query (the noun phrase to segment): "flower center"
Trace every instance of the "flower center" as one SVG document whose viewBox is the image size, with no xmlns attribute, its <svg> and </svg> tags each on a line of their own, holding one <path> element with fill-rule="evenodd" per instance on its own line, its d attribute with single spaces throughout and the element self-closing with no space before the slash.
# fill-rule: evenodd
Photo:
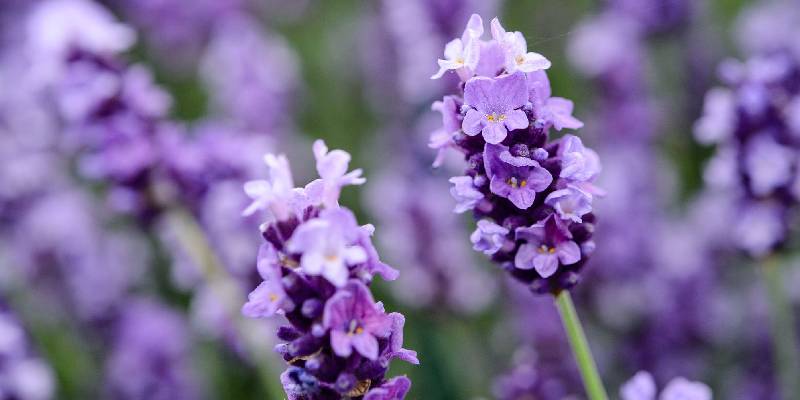
<svg viewBox="0 0 800 400">
<path fill-rule="evenodd" d="M 455 61 L 456 63 L 460 65 L 464 65 L 465 63 L 465 59 L 462 57 L 458 57 Z"/>
<path fill-rule="evenodd" d="M 324 258 L 325 260 L 330 263 L 336 262 L 340 259 L 339 258 L 338 254 L 334 253 L 329 253 L 324 256 Z"/>
<path fill-rule="evenodd" d="M 273 303 L 277 301 L 278 297 L 276 294 L 272 293 L 270 293 L 268 297 L 271 303 L 272 301 Z"/>
<path fill-rule="evenodd" d="M 356 320 L 351 320 L 349 325 L 348 332 L 347 331 L 348 336 L 352 336 L 354 335 L 363 333 L 364 331 L 363 327 L 360 326 Z"/>
<path fill-rule="evenodd" d="M 493 114 L 486 114 L 486 120 L 493 123 L 496 122 L 501 122 L 505 120 L 506 116 L 503 114 L 491 113 Z"/>
<path fill-rule="evenodd" d="M 525 61 L 525 59 L 523 55 L 518 55 L 515 59 L 516 63 L 519 65 L 523 64 Z"/>
<path fill-rule="evenodd" d="M 507 184 L 513 188 L 523 188 L 527 186 L 527 181 L 523 179 L 524 180 L 518 180 L 516 177 L 512 177 L 507 180 Z"/>
<path fill-rule="evenodd" d="M 537 250 L 538 253 L 543 254 L 554 254 L 555 252 L 555 248 L 551 247 L 549 247 L 546 245 L 542 244 Z"/>
</svg>

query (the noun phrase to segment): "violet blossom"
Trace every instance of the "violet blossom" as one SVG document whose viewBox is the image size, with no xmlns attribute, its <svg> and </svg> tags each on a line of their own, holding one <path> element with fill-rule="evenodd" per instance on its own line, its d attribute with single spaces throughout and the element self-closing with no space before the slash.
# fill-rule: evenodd
<svg viewBox="0 0 800 400">
<path fill-rule="evenodd" d="M 799 145 L 792 130 L 791 101 L 800 97 L 796 79 L 800 66 L 799 57 L 786 50 L 753 55 L 747 62 L 726 61 L 720 71 L 727 88 L 711 90 L 706 98 L 705 113 L 695 126 L 696 138 L 706 144 L 717 145 L 717 153 L 707 166 L 705 178 L 710 190 L 726 194 L 735 204 L 737 216 L 733 220 L 732 244 L 754 257 L 763 257 L 780 248 L 793 233 L 787 221 L 797 212 L 799 198 L 797 194 Z"/>
<path fill-rule="evenodd" d="M 469 167 L 465 175 L 451 179 L 455 186 L 450 190 L 458 202 L 456 213 L 472 209 L 480 227 L 473 236 L 476 249 L 491 254 L 491 259 L 538 293 L 555 292 L 577 284 L 579 271 L 595 247 L 591 240 L 595 219 L 591 211 L 591 200 L 604 192 L 591 184 L 601 170 L 598 157 L 592 150 L 584 147 L 580 139 L 572 135 L 548 142 L 549 129 L 576 128 L 583 125 L 571 116 L 572 104 L 566 100 L 554 100 L 551 96 L 549 83 L 543 69 L 550 67 L 533 53 L 522 56 L 519 34 L 506 32 L 496 19 L 492 24 L 493 40 L 481 42 L 478 67 L 467 76 L 460 76 L 464 82 L 463 99 L 455 96 L 446 97 L 439 109 L 445 122 L 461 119 L 461 131 L 452 134 L 452 142 L 440 140 L 441 130 L 432 139 L 436 148 L 453 148 L 463 153 Z"/>
<path fill-rule="evenodd" d="M 711 400 L 712 396 L 711 389 L 706 385 L 700 382 L 693 382 L 680 377 L 672 380 L 665 386 L 658 398 L 660 400 Z M 635 375 L 620 388 L 621 400 L 656 400 L 657 396 L 657 389 L 653 376 L 646 372 L 642 371 Z"/>
<path fill-rule="evenodd" d="M 359 174 L 345 174 L 350 155 L 341 150 L 328 151 L 324 143 L 319 140 L 314 146 L 318 169 L 324 177 L 303 188 L 293 188 L 288 163 L 284 156 L 267 155 L 272 179 L 257 183 L 249 182 L 246 186 L 251 193 L 254 185 L 262 187 L 250 211 L 263 211 L 269 219 L 260 227 L 265 241 L 258 255 L 258 271 L 264 282 L 251 293 L 242 311 L 249 317 L 266 317 L 276 314 L 282 314 L 290 324 L 279 328 L 277 337 L 287 342 L 276 347 L 290 366 L 280 377 L 289 400 L 338 399 L 358 397 L 391 400 L 403 399 L 410 383 L 405 377 L 387 380 L 385 376 L 391 359 L 397 358 L 417 364 L 416 353 L 402 348 L 403 316 L 396 313 L 386 313 L 380 303 L 375 303 L 367 286 L 376 274 L 387 280 L 396 279 L 397 271 L 381 262 L 371 241 L 374 228 L 370 225 L 359 226 L 350 210 L 338 206 L 338 194 L 343 185 L 364 183 Z M 327 190 L 319 189 L 322 183 Z"/>
</svg>

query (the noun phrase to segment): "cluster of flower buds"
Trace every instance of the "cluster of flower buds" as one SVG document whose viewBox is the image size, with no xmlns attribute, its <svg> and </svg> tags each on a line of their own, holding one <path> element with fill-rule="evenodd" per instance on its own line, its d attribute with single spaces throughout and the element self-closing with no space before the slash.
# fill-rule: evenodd
<svg viewBox="0 0 800 400">
<path fill-rule="evenodd" d="M 259 250 L 257 267 L 263 281 L 251 294 L 243 309 L 245 316 L 256 318 L 283 315 L 290 324 L 279 328 L 277 337 L 286 342 L 276 348 L 290 366 L 280 377 L 285 390 L 291 400 L 342 399 L 388 400 L 403 399 L 410 386 L 410 381 L 406 377 L 384 378 L 390 361 L 395 358 L 418 364 L 416 353 L 402 348 L 404 317 L 398 313 L 386 313 L 382 304 L 375 302 L 368 286 L 376 273 L 387 280 L 396 279 L 398 272 L 380 261 L 371 239 L 374 228 L 370 225 L 359 226 L 352 212 L 338 205 L 339 192 L 343 186 L 362 184 L 361 170 L 347 171 L 351 155 L 341 150 L 329 151 L 323 141 L 316 141 L 313 149 L 320 178 L 301 188 L 295 188 L 287 158 L 268 154 L 264 159 L 270 170 L 270 180 L 250 181 L 245 186 L 245 193 L 254 200 L 245 211 L 246 215 L 261 211 L 267 216 L 267 221 L 260 227 L 265 241 Z"/>
<path fill-rule="evenodd" d="M 592 238 L 595 220 L 592 210 L 593 197 L 603 194 L 592 182 L 600 171 L 599 159 L 594 151 L 585 147 L 577 136 L 565 135 L 557 140 L 547 140 L 550 129 L 578 129 L 583 124 L 572 116 L 573 103 L 565 98 L 552 97 L 549 81 L 544 70 L 550 67 L 550 62 L 539 54 L 527 51 L 525 39 L 520 32 L 506 32 L 496 18 L 491 23 L 491 40 L 483 41 L 483 24 L 479 15 L 472 15 L 462 37 L 447 43 L 444 60 L 439 60 L 440 70 L 433 78 L 438 78 L 451 69 L 463 80 L 463 96 L 447 96 L 433 107 L 443 114 L 443 128 L 432 134 L 430 146 L 439 151 L 438 163 L 444 150 L 452 148 L 462 151 L 468 164 L 466 175 L 450 178 L 454 186 L 450 191 L 457 201 L 456 212 L 472 210 L 478 222 L 471 239 L 475 249 L 484 253 L 537 293 L 556 292 L 577 284 L 578 273 L 595 247 Z"/>
<path fill-rule="evenodd" d="M 735 222 L 732 236 L 736 246 L 755 257 L 765 256 L 786 242 L 789 237 L 790 220 L 800 205 L 800 177 L 798 160 L 800 155 L 800 64 L 797 56 L 788 51 L 774 51 L 753 57 L 746 62 L 728 61 L 722 65 L 721 75 L 728 87 L 712 89 L 706 96 L 704 114 L 695 126 L 695 136 L 701 143 L 717 145 L 717 153 L 707 166 L 705 178 L 711 188 L 731 200 L 730 209 L 739 216 L 730 218 Z"/>
</svg>

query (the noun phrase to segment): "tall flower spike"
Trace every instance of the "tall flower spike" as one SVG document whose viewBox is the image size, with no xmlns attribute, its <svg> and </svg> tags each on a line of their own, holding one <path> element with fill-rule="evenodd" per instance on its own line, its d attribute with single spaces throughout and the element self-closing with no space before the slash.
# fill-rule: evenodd
<svg viewBox="0 0 800 400">
<path fill-rule="evenodd" d="M 734 226 L 733 244 L 755 258 L 768 255 L 786 243 L 792 233 L 789 221 L 800 209 L 800 176 L 798 172 L 800 149 L 796 109 L 800 101 L 800 87 L 795 83 L 800 72 L 800 57 L 789 52 L 780 51 L 753 57 L 746 62 L 728 61 L 721 67 L 722 77 L 729 87 L 713 89 L 706 95 L 704 113 L 695 126 L 695 136 L 701 143 L 717 145 L 718 150 L 706 168 L 705 179 L 711 190 L 725 194 L 739 209 L 737 217 L 731 216 Z"/>
<path fill-rule="evenodd" d="M 244 188 L 255 200 L 249 211 L 264 210 L 269 218 L 262 226 L 262 234 L 266 241 L 259 252 L 257 266 L 263 281 L 250 295 L 242 310 L 245 316 L 256 318 L 284 315 L 289 324 L 278 329 L 278 337 L 286 342 L 276 348 L 290 366 L 280 377 L 289 400 L 319 400 L 357 398 L 380 400 L 402 400 L 409 390 L 410 382 L 406 377 L 385 378 L 390 360 L 397 358 L 415 364 L 419 363 L 415 352 L 402 348 L 404 316 L 397 313 L 386 313 L 381 303 L 375 303 L 368 286 L 376 273 L 389 281 L 397 277 L 397 271 L 381 262 L 370 238 L 375 229 L 370 225 L 359 226 L 351 210 L 337 206 L 341 186 L 364 183 L 360 170 L 346 173 L 351 155 L 341 150 L 329 150 L 323 141 L 313 144 L 320 178 L 303 188 L 293 188 L 287 159 L 282 156 L 266 156 L 272 172 L 272 181 L 249 182 Z"/>
<path fill-rule="evenodd" d="M 584 146 L 578 137 L 568 134 L 558 140 L 548 140 L 549 129 L 576 129 L 583 124 L 571 115 L 573 104 L 568 100 L 551 96 L 550 84 L 544 71 L 551 63 L 537 53 L 528 53 L 521 32 L 507 32 L 495 18 L 491 24 L 492 40 L 481 42 L 480 65 L 463 86 L 463 96 L 449 95 L 434 108 L 442 114 L 444 128 L 432 134 L 430 147 L 438 150 L 437 160 L 441 160 L 441 152 L 453 147 L 463 153 L 468 165 L 465 175 L 451 178 L 453 197 L 457 200 L 456 213 L 472 210 L 479 227 L 470 237 L 475 249 L 486 254 L 513 276 L 538 293 L 556 292 L 575 285 L 580 270 L 595 247 L 591 239 L 595 221 L 592 211 L 592 200 L 603 193 L 592 183 L 601 170 L 597 153 Z"/>
</svg>

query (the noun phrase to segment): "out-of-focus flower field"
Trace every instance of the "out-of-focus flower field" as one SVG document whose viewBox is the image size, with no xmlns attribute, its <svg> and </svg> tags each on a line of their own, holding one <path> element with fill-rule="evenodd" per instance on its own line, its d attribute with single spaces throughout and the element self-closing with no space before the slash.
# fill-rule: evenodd
<svg viewBox="0 0 800 400">
<path fill-rule="evenodd" d="M 442 399 L 555 400 L 790 400 L 800 398 L 800 83 L 800 0 L 0 0 L 0 400 L 96 399 L 133 400 L 217 399 L 362 400 Z"/>
</svg>

